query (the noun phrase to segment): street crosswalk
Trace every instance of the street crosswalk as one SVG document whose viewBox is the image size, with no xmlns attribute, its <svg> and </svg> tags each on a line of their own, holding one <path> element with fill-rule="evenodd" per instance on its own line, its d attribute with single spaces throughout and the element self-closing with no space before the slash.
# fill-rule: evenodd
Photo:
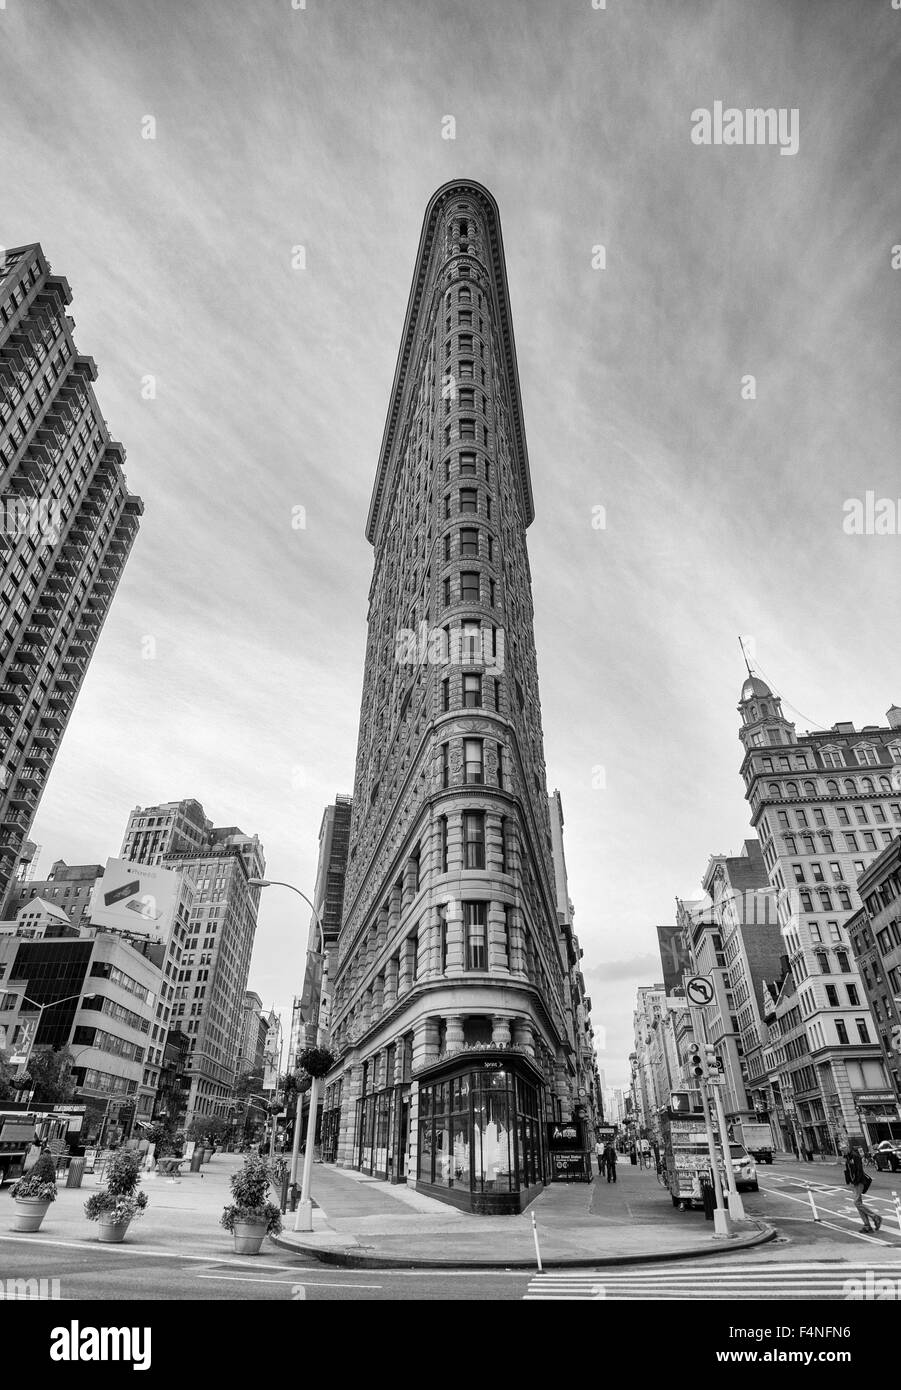
<svg viewBox="0 0 901 1390">
<path fill-rule="evenodd" d="M 776 1263 L 767 1266 L 742 1264 L 736 1261 L 726 1264 L 697 1261 L 689 1265 L 557 1271 L 548 1271 L 532 1278 L 523 1299 L 535 1301 L 575 1300 L 590 1301 L 656 1300 L 736 1300 L 779 1299 L 784 1300 L 901 1301 L 901 1263 Z"/>
</svg>

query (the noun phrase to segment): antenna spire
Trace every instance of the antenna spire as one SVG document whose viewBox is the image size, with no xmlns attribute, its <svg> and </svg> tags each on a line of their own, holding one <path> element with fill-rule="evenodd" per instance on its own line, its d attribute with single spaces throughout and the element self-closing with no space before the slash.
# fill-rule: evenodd
<svg viewBox="0 0 901 1390">
<path fill-rule="evenodd" d="M 753 672 L 745 648 L 743 637 L 739 634 L 739 642 L 743 657 L 749 676 L 753 676 Z"/>
</svg>

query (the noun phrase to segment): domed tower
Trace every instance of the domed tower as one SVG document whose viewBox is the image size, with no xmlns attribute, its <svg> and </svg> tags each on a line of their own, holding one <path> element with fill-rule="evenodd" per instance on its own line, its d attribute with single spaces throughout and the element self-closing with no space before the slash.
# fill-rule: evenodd
<svg viewBox="0 0 901 1390">
<path fill-rule="evenodd" d="M 742 719 L 742 725 L 739 734 L 746 752 L 755 747 L 797 743 L 794 724 L 787 720 L 782 713 L 781 699 L 771 691 L 763 680 L 749 673 L 742 687 L 738 709 Z"/>
</svg>

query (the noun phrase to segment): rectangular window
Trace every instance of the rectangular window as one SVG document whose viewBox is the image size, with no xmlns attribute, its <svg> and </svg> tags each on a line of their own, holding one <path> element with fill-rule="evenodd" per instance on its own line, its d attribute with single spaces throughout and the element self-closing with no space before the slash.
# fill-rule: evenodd
<svg viewBox="0 0 901 1390">
<path fill-rule="evenodd" d="M 469 783 L 484 783 L 483 761 L 483 743 L 481 739 L 464 739 L 464 782 Z"/>
<path fill-rule="evenodd" d="M 448 678 L 444 678 L 441 683 L 441 705 L 443 713 L 449 711 L 450 705 L 450 682 Z"/>
<path fill-rule="evenodd" d="M 459 470 L 461 475 L 470 475 L 474 476 L 476 473 L 476 453 L 466 452 L 460 454 L 460 459 Z"/>
<path fill-rule="evenodd" d="M 838 1007 L 838 997 L 836 988 L 832 985 L 826 985 L 826 992 L 828 1003 L 830 1007 Z"/>
<path fill-rule="evenodd" d="M 450 784 L 449 743 L 442 743 L 442 787 L 447 788 Z"/>
<path fill-rule="evenodd" d="M 485 829 L 484 814 L 476 812 L 466 812 L 463 816 L 463 831 L 464 869 L 485 869 Z"/>
<path fill-rule="evenodd" d="M 463 702 L 465 708 L 480 708 L 482 704 L 482 677 L 477 674 L 466 674 L 463 678 Z"/>
<path fill-rule="evenodd" d="M 460 529 L 460 555 L 464 558 L 477 558 L 479 553 L 479 533 L 477 528 L 467 528 L 465 527 Z"/>
<path fill-rule="evenodd" d="M 464 920 L 465 970 L 482 970 L 486 969 L 487 941 L 487 904 L 483 902 L 463 902 Z"/>
<path fill-rule="evenodd" d="M 475 420 L 470 418 L 461 418 L 459 424 L 460 439 L 475 440 L 476 436 Z"/>
<path fill-rule="evenodd" d="M 440 873 L 448 873 L 448 825 L 446 816 L 439 817 L 439 839 Z"/>
<path fill-rule="evenodd" d="M 847 1045 L 849 1041 L 846 1027 L 844 1021 L 839 1018 L 836 1022 L 836 1029 L 838 1041 L 841 1045 Z"/>
<path fill-rule="evenodd" d="M 459 494 L 460 510 L 461 513 L 476 513 L 478 509 L 478 493 L 476 489 L 461 489 Z"/>
<path fill-rule="evenodd" d="M 480 598 L 480 572 L 461 572 L 460 580 L 461 584 L 461 601 L 478 603 Z"/>
<path fill-rule="evenodd" d="M 855 1023 L 861 1043 L 868 1043 L 871 1041 L 868 1030 L 867 1023 L 865 1018 L 856 1018 Z"/>
</svg>

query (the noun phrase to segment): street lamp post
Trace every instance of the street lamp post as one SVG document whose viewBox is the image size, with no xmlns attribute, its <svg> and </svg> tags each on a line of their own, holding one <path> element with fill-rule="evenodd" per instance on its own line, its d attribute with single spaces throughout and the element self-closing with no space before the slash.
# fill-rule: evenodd
<svg viewBox="0 0 901 1390">
<path fill-rule="evenodd" d="M 74 999 L 92 999 L 96 997 L 94 993 L 82 995 L 80 992 L 42 1004 L 26 995 L 21 995 L 21 1002 L 30 1004 L 38 1010 L 38 1018 L 32 1035 L 29 1041 L 28 1050 L 21 1065 L 20 1075 L 25 1075 L 41 1024 L 44 1011 L 61 1004 L 69 1002 Z"/>
<path fill-rule="evenodd" d="M 301 1197 L 296 1209 L 294 1231 L 312 1231 L 312 1207 L 311 1188 L 312 1166 L 318 1100 L 319 1078 L 314 1076 L 311 1080 L 309 1109 L 301 1188 Z M 323 974 L 320 978 L 319 998 L 317 1002 L 317 1043 L 320 1034 L 319 1021 L 325 964 L 324 930 L 319 912 L 307 895 L 295 886 L 286 882 L 251 878 L 248 886 L 263 888 L 271 886 L 283 886 L 293 891 L 305 901 L 312 911 L 319 935 L 319 944 L 323 959 Z M 301 1100 L 298 1095 L 292 1146 L 291 1179 L 292 1186 L 296 1189 L 299 1151 Z M 307 956 L 311 954 L 309 946 Z"/>
</svg>

